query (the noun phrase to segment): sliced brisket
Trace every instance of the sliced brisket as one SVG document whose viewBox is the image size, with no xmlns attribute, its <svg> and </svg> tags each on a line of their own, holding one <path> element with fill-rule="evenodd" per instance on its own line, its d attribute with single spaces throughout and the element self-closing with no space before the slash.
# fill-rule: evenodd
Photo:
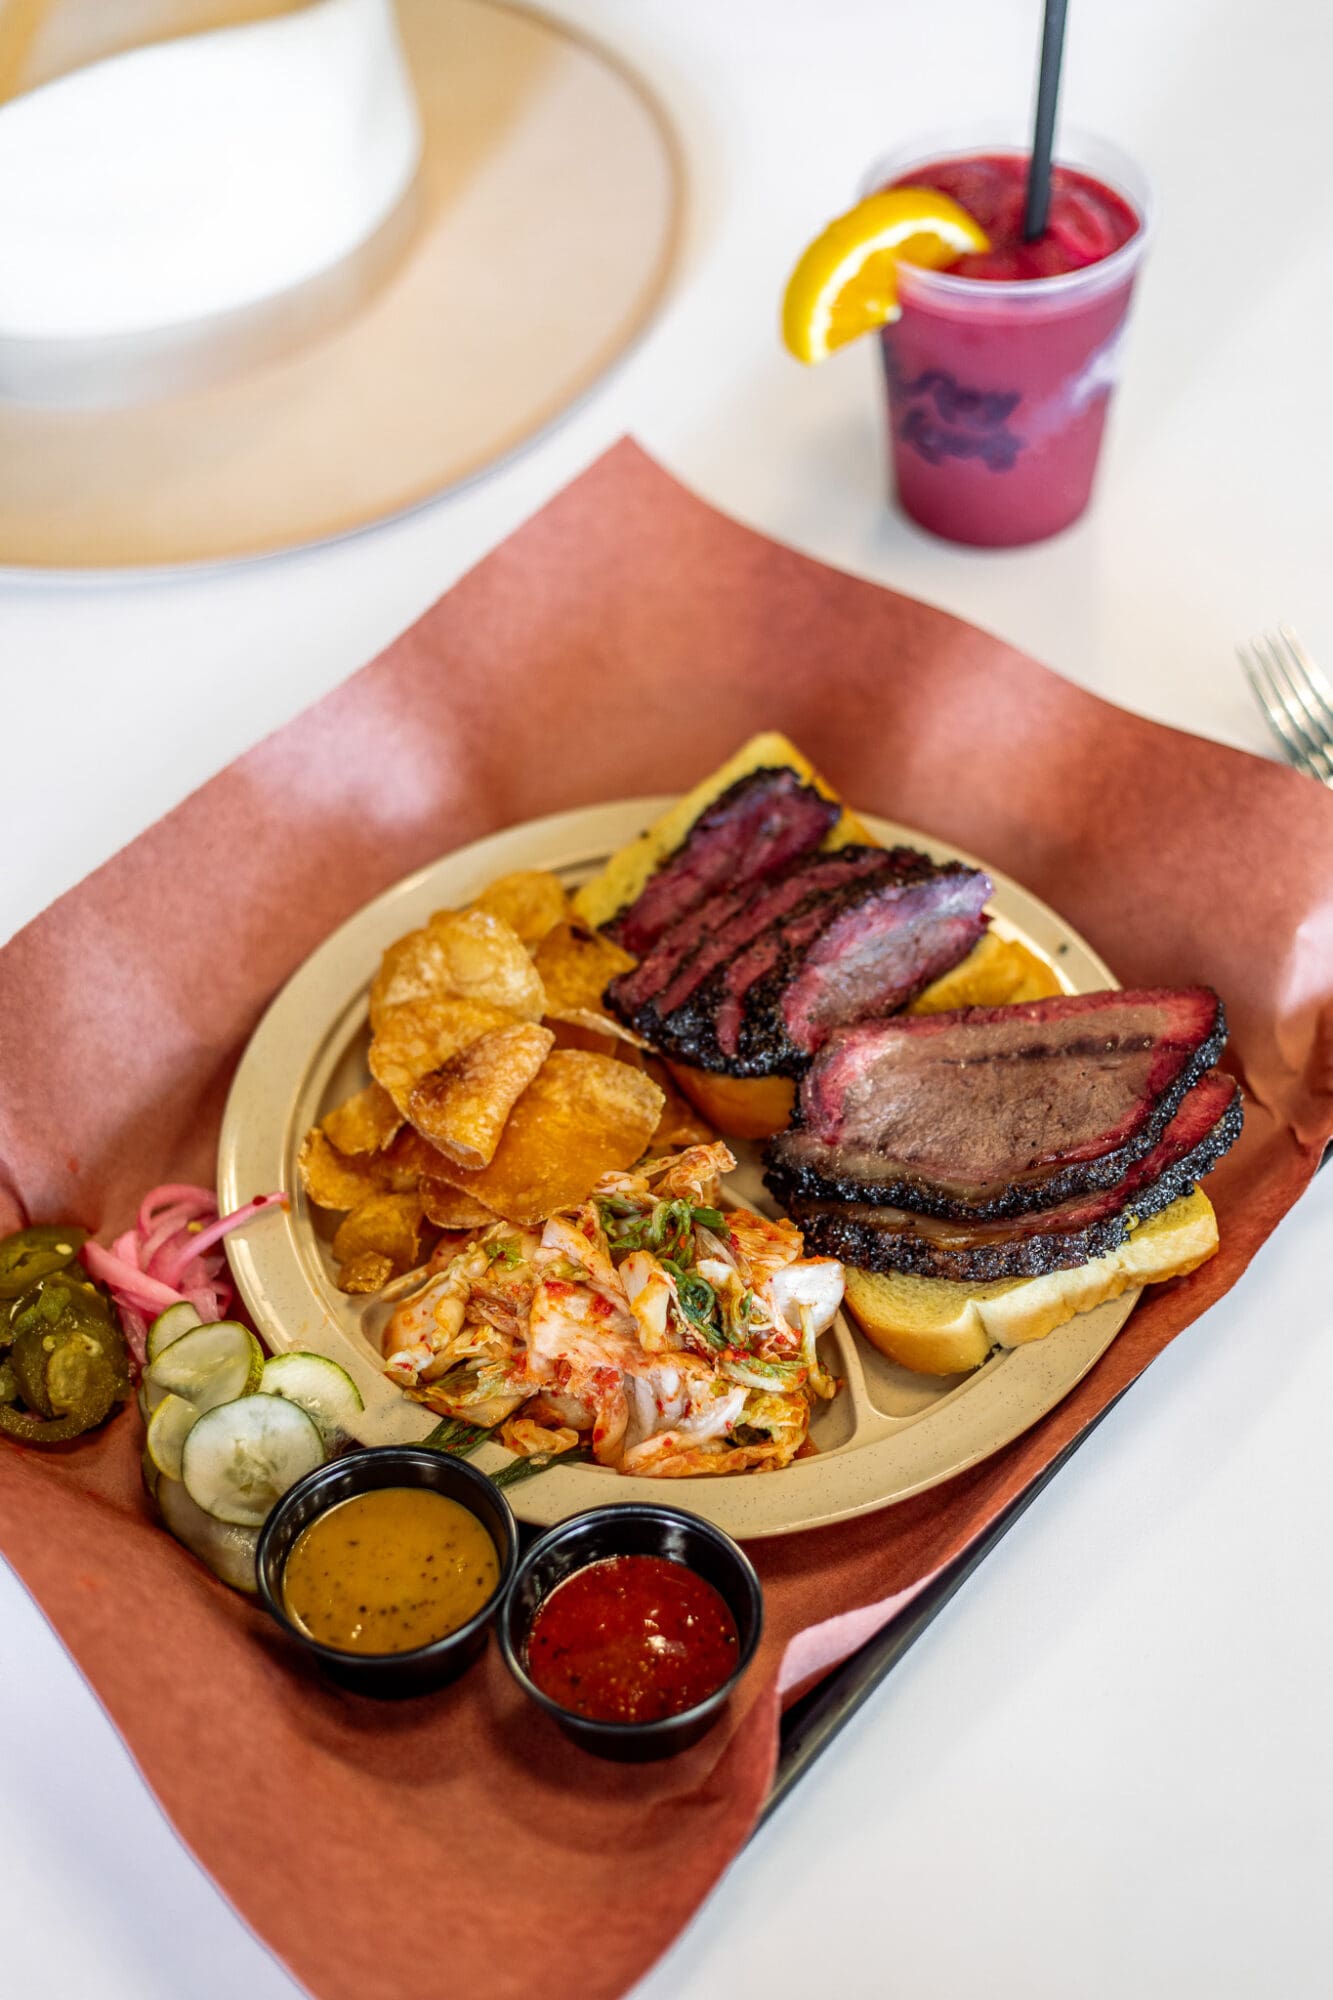
<svg viewBox="0 0 1333 2000">
<path fill-rule="evenodd" d="M 982 909 L 993 887 L 987 875 L 955 862 L 933 871 L 932 876 L 879 890 L 852 909 L 843 912 L 823 934 L 794 977 L 782 987 L 780 1020 L 793 1047 L 806 1057 L 822 1046 L 834 1029 L 900 1008 L 969 953 L 986 928 Z"/>
<path fill-rule="evenodd" d="M 622 910 L 604 928 L 627 949 L 642 957 L 668 929 L 717 891 L 760 881 L 804 854 L 817 850 L 842 810 L 787 768 L 763 768 L 747 774 L 722 792 L 694 822 L 685 840 L 653 873 L 636 901 Z"/>
<path fill-rule="evenodd" d="M 800 1193 L 882 1203 L 960 1219 L 1009 1215 L 1046 1207 L 1075 1194 L 1113 1185 L 1155 1143 L 1190 1087 L 1219 1057 L 1227 1033 L 1221 1002 L 1208 988 L 1063 996 L 1010 1006 L 870 1023 L 833 1035 L 802 1081 L 797 1129 L 776 1138 L 769 1151 L 770 1185 L 781 1198 Z"/>
<path fill-rule="evenodd" d="M 986 927 L 982 909 L 992 887 L 986 875 L 957 863 L 938 865 L 913 850 L 847 849 L 842 876 L 819 881 L 813 890 L 797 871 L 768 886 L 697 948 L 655 1000 L 625 1017 L 661 1050 L 693 1066 L 739 1076 L 800 1073 L 833 1027 L 902 1006 L 923 987 L 966 955 Z"/>
<path fill-rule="evenodd" d="M 639 1031 L 647 1034 L 660 1018 L 682 1004 L 715 967 L 723 963 L 777 919 L 815 895 L 876 873 L 885 875 L 926 861 L 913 850 L 897 849 L 890 852 L 851 843 L 832 852 L 807 855 L 758 885 L 751 884 L 712 896 L 667 931 L 638 966 L 615 980 L 606 993 L 607 1002 L 627 1025 L 646 1022 Z M 651 1015 L 643 1012 L 652 1003 Z"/>
<path fill-rule="evenodd" d="M 901 1207 L 797 1196 L 784 1204 L 802 1232 L 807 1255 L 833 1255 L 857 1267 L 975 1283 L 1031 1276 L 1084 1263 L 1119 1246 L 1128 1237 L 1132 1222 L 1153 1216 L 1181 1196 L 1222 1157 L 1239 1135 L 1243 1117 L 1240 1093 L 1232 1077 L 1213 1070 L 1190 1090 L 1156 1145 L 1129 1169 L 1117 1186 L 1070 1200 L 1041 1212 L 1003 1221 L 962 1223 L 911 1213 Z"/>
</svg>

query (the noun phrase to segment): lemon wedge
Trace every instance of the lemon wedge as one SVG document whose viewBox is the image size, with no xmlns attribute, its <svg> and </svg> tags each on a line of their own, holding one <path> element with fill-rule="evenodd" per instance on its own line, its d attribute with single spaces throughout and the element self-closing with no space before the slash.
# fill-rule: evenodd
<svg viewBox="0 0 1333 2000">
<path fill-rule="evenodd" d="M 782 326 L 785 345 L 799 361 L 814 363 L 863 333 L 890 323 L 899 316 L 897 266 L 900 261 L 939 270 L 964 255 L 984 252 L 990 247 L 988 238 L 967 211 L 945 194 L 926 188 L 899 187 L 872 195 L 838 218 L 805 250 L 789 281 L 783 305 Z"/>
</svg>

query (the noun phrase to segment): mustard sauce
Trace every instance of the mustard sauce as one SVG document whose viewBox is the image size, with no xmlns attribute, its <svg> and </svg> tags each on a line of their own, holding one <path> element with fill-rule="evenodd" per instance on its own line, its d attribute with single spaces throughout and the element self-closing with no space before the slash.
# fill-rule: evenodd
<svg viewBox="0 0 1333 2000">
<path fill-rule="evenodd" d="M 479 1520 L 462 1504 L 423 1486 L 374 1489 L 341 1501 L 309 1524 L 297 1538 L 283 1570 L 283 1602 L 289 1617 L 315 1640 L 342 1651 L 360 1654 L 392 1654 L 420 1647 L 457 1630 L 482 1608 L 498 1586 L 499 1562 L 494 1542 Z"/>
</svg>

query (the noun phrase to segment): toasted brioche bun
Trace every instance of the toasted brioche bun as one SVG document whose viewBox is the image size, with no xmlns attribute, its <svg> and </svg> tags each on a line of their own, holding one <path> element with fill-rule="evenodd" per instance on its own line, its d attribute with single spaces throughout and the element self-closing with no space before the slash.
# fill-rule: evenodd
<svg viewBox="0 0 1333 2000">
<path fill-rule="evenodd" d="M 683 843 L 696 818 L 729 786 L 755 769 L 788 767 L 827 798 L 837 800 L 837 793 L 814 769 L 807 758 L 782 733 L 764 732 L 748 740 L 730 759 L 692 789 L 646 831 L 611 857 L 600 873 L 576 892 L 572 904 L 577 915 L 593 928 L 600 927 L 639 896 L 652 872 Z M 867 829 L 846 807 L 823 843 L 829 850 L 854 841 L 872 842 Z"/>
<path fill-rule="evenodd" d="M 1217 1252 L 1218 1234 L 1212 1203 L 1197 1187 L 1157 1215 L 1134 1228 L 1124 1245 L 1078 1267 L 1029 1278 L 970 1284 L 898 1274 L 885 1275 L 847 1268 L 845 1303 L 866 1337 L 891 1359 L 912 1370 L 933 1375 L 952 1375 L 980 1367 L 995 1346 L 1008 1348 L 1043 1338 L 1078 1314 L 1143 1285 L 1187 1275 Z"/>
<path fill-rule="evenodd" d="M 794 1108 L 796 1084 L 792 1078 L 774 1075 L 755 1078 L 736 1078 L 720 1073 L 706 1072 L 672 1062 L 668 1064 L 672 1077 L 692 1104 L 725 1137 L 755 1140 L 769 1137 L 787 1128 Z"/>
</svg>

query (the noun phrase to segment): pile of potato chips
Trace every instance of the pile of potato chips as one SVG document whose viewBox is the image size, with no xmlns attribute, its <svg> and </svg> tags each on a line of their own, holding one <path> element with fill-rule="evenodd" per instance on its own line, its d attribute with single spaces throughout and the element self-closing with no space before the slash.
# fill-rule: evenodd
<svg viewBox="0 0 1333 2000">
<path fill-rule="evenodd" d="M 536 1227 L 555 1210 L 584 1199 L 601 1174 L 628 1168 L 644 1155 L 713 1136 L 673 1088 L 665 1072 L 603 1008 L 601 995 L 610 980 L 635 962 L 618 947 L 572 917 L 566 890 L 552 874 L 526 870 L 493 882 L 466 911 L 441 911 L 388 948 L 371 988 L 369 1068 L 373 1080 L 308 1132 L 299 1157 L 300 1178 L 312 1203 L 344 1215 L 332 1244 L 344 1292 L 371 1292 L 420 1263 L 426 1226 L 453 1233 L 503 1221 Z"/>
</svg>

